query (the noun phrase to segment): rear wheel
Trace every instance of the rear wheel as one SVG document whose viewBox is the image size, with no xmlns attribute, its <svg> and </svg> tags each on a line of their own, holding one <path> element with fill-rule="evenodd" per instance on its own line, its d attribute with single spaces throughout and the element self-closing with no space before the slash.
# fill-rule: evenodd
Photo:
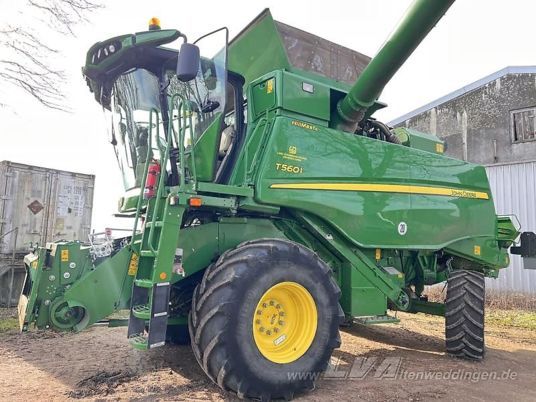
<svg viewBox="0 0 536 402">
<path fill-rule="evenodd" d="M 460 270 L 452 272 L 448 278 L 445 319 L 446 345 L 448 353 L 458 357 L 479 360 L 483 358 L 485 353 L 484 332 L 484 316 L 485 282 L 483 273 L 471 271 Z"/>
<path fill-rule="evenodd" d="M 307 248 L 289 241 L 270 239 L 263 239 L 244 243 L 234 249 L 223 254 L 216 263 L 207 269 L 202 281 L 195 289 L 189 326 L 194 354 L 207 375 L 223 389 L 235 391 L 240 398 L 248 397 L 266 400 L 273 398 L 292 398 L 294 393 L 313 388 L 314 381 L 327 366 L 333 349 L 340 345 L 338 327 L 344 317 L 338 303 L 340 291 L 333 279 L 329 267 Z"/>
</svg>

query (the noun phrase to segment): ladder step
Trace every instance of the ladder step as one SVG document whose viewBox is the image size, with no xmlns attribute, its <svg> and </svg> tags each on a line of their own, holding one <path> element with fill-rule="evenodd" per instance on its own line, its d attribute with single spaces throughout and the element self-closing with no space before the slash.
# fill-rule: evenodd
<svg viewBox="0 0 536 402">
<path fill-rule="evenodd" d="M 148 341 L 147 337 L 142 334 L 138 334 L 129 337 L 129 343 L 136 349 L 141 350 L 145 350 L 149 349 L 148 345 Z"/>
<path fill-rule="evenodd" d="M 141 250 L 140 252 L 140 256 L 143 257 L 155 257 L 156 255 L 156 253 L 151 250 Z"/>
<path fill-rule="evenodd" d="M 151 280 L 147 279 L 135 279 L 134 283 L 135 283 L 136 286 L 144 288 L 151 288 L 153 287 L 153 283 Z"/>
<path fill-rule="evenodd" d="M 162 227 L 163 225 L 163 221 L 156 221 L 152 222 L 146 222 L 145 224 L 145 228 L 154 227 Z"/>
<path fill-rule="evenodd" d="M 132 307 L 132 312 L 134 316 L 140 319 L 147 320 L 149 320 L 151 315 L 151 310 L 149 305 L 147 304 L 143 304 L 141 305 L 137 305 Z"/>
</svg>

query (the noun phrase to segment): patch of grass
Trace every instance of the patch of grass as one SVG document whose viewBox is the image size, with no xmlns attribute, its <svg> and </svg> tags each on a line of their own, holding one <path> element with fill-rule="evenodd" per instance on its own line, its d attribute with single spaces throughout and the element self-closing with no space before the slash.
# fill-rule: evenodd
<svg viewBox="0 0 536 402">
<path fill-rule="evenodd" d="M 536 330 L 536 312 L 520 310 L 505 310 L 491 309 L 486 314 L 486 322 L 489 324 L 513 328 L 520 328 L 532 330 Z"/>
<path fill-rule="evenodd" d="M 9 317 L 11 318 L 4 318 L 0 319 L 0 333 L 18 329 L 19 325 L 18 319 L 17 318 L 13 318 Z"/>
<path fill-rule="evenodd" d="M 536 295 L 512 292 L 513 291 L 499 291 L 491 289 L 486 290 L 486 305 L 488 308 L 500 310 L 527 311 L 536 310 Z M 445 301 L 446 293 L 445 282 L 431 286 L 426 286 L 424 293 L 428 296 L 429 301 L 442 303 Z"/>
</svg>

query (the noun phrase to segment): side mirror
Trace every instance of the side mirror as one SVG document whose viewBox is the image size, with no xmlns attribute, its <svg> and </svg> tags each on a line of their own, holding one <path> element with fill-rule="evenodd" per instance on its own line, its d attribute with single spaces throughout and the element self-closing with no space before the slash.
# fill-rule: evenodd
<svg viewBox="0 0 536 402">
<path fill-rule="evenodd" d="M 200 62 L 200 52 L 199 47 L 193 44 L 187 43 L 183 43 L 181 46 L 177 64 L 177 77 L 180 81 L 184 82 L 188 82 L 192 80 L 197 76 L 199 68 Z"/>
</svg>

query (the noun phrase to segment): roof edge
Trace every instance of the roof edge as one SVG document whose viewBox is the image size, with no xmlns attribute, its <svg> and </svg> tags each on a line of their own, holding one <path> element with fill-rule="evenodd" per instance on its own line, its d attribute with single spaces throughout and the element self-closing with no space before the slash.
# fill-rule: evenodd
<svg viewBox="0 0 536 402">
<path fill-rule="evenodd" d="M 480 79 L 462 87 L 448 94 L 422 106 L 399 117 L 394 119 L 388 123 L 391 126 L 399 124 L 415 116 L 440 105 L 481 87 L 497 79 L 509 74 L 536 73 L 536 66 L 508 66 Z"/>
</svg>

